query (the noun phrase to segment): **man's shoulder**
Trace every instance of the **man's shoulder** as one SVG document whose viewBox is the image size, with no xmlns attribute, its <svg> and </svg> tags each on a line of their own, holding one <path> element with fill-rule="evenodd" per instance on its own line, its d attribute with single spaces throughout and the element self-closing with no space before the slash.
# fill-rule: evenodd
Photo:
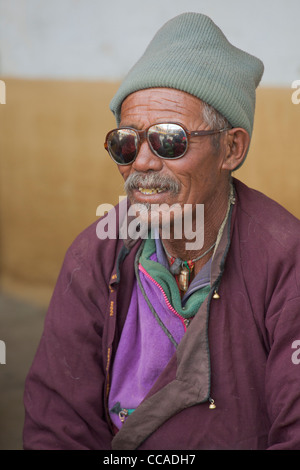
<svg viewBox="0 0 300 470">
<path fill-rule="evenodd" d="M 236 215 L 233 228 L 234 238 L 240 264 L 248 291 L 254 296 L 265 296 L 265 304 L 269 305 L 271 298 L 275 292 L 279 308 L 283 307 L 284 301 L 299 297 L 300 291 L 300 221 L 278 203 L 260 192 L 249 188 L 241 182 L 235 182 L 237 196 Z"/>
<path fill-rule="evenodd" d="M 87 227 L 77 235 L 67 250 L 67 254 L 71 255 L 80 260 L 85 264 L 93 264 L 99 262 L 100 259 L 110 264 L 115 260 L 116 253 L 119 251 L 124 244 L 123 240 L 119 237 L 120 219 L 120 204 L 118 204 L 104 215 Z"/>
<path fill-rule="evenodd" d="M 247 218 L 255 231 L 259 231 L 266 235 L 266 241 L 272 239 L 277 242 L 283 247 L 297 244 L 299 247 L 300 237 L 300 220 L 293 215 L 281 205 L 274 200 L 257 190 L 250 188 L 239 180 L 234 179 L 234 185 L 236 189 L 237 197 L 238 209 L 241 218 Z"/>
</svg>

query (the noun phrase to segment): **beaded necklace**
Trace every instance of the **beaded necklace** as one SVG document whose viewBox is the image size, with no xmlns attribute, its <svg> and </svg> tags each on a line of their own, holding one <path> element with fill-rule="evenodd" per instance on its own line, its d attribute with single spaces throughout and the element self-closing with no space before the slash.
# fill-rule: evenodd
<svg viewBox="0 0 300 470">
<path fill-rule="evenodd" d="M 209 253 L 213 249 L 216 244 L 216 242 L 205 252 L 198 257 L 194 259 L 185 261 L 180 258 L 176 258 L 170 255 L 167 251 L 162 240 L 161 240 L 164 250 L 166 254 L 170 260 L 171 265 L 170 267 L 170 271 L 175 277 L 179 288 L 182 292 L 186 292 L 188 288 L 191 274 L 194 268 L 195 262 L 199 260 Z"/>
</svg>

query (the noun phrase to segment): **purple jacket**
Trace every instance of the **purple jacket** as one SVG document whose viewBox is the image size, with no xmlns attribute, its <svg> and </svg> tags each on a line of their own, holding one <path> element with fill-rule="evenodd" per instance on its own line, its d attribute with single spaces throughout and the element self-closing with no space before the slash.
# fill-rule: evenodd
<svg viewBox="0 0 300 470">
<path fill-rule="evenodd" d="M 96 235 L 96 223 L 79 235 L 67 252 L 48 311 L 40 344 L 26 382 L 24 398 L 25 406 L 24 449 L 161 449 L 165 450 L 228 449 L 300 449 L 300 361 L 295 346 L 300 339 L 300 222 L 274 201 L 234 179 L 237 196 L 235 204 L 212 263 L 211 274 L 211 291 L 187 330 L 174 355 L 146 398 L 128 418 L 119 432 L 115 435 L 108 415 L 107 404 L 111 368 L 129 304 L 134 281 L 134 259 L 141 241 L 99 240 Z M 214 398 L 216 409 L 209 409 L 209 397 Z M 216 290 L 220 298 L 213 298 Z"/>
</svg>

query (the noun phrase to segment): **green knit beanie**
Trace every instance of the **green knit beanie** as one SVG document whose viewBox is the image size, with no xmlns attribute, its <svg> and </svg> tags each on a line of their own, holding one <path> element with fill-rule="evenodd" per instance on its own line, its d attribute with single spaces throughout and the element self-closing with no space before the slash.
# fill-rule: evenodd
<svg viewBox="0 0 300 470">
<path fill-rule="evenodd" d="M 156 87 L 163 87 L 172 88 L 190 93 L 212 106 L 226 118 L 233 127 L 243 127 L 251 137 L 252 133 L 255 107 L 255 90 L 261 79 L 264 68 L 263 64 L 260 60 L 230 44 L 222 32 L 210 18 L 198 13 L 183 13 L 170 20 L 159 29 L 142 56 L 129 72 L 109 105 L 119 126 L 121 107 L 122 103 L 127 96 L 136 91 Z"/>
</svg>

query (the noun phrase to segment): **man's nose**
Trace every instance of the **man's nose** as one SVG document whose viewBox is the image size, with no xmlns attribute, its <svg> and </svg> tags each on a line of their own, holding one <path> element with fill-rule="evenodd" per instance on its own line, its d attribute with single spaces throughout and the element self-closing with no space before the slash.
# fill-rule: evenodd
<svg viewBox="0 0 300 470">
<path fill-rule="evenodd" d="M 149 170 L 160 171 L 163 166 L 163 160 L 155 155 L 151 150 L 146 139 L 141 145 L 137 156 L 135 160 L 132 165 L 133 169 L 137 171 L 145 172 Z"/>
</svg>

